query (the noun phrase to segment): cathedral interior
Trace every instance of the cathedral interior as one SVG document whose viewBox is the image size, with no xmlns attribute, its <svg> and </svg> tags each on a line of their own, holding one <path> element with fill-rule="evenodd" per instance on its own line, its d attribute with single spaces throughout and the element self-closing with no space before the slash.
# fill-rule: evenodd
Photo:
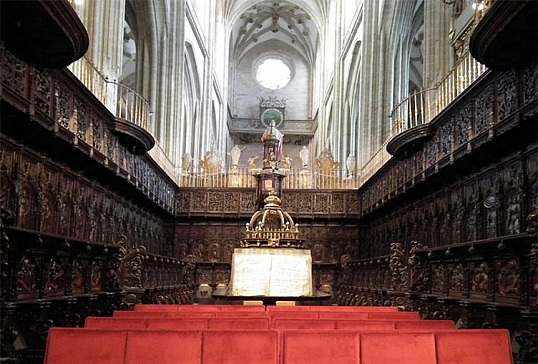
<svg viewBox="0 0 538 364">
<path fill-rule="evenodd" d="M 329 297 L 321 304 L 344 306 L 397 306 L 400 310 L 418 312 L 422 319 L 453 320 L 458 329 L 501 328 L 509 330 L 515 363 L 537 363 L 538 291 L 538 135 L 537 2 L 533 0 L 222 0 L 32 0 L 1 1 L 0 66 L 0 186 L 1 360 L 7 363 L 41 363 L 50 327 L 82 327 L 87 316 L 111 316 L 115 310 L 131 310 L 135 304 L 218 304 L 217 292 L 230 284 L 232 254 L 249 233 L 250 218 L 261 210 L 269 186 L 278 192 L 282 208 L 301 234 L 301 247 L 311 250 L 313 285 Z M 264 149 L 269 130 L 276 143 Z M 278 175 L 277 180 L 263 179 L 267 170 Z"/>
</svg>

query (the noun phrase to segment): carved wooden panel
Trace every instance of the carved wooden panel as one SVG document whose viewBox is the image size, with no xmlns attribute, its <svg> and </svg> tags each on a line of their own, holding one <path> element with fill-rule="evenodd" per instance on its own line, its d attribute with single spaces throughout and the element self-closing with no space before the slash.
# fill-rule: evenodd
<svg viewBox="0 0 538 364">
<path fill-rule="evenodd" d="M 116 136 L 107 129 L 106 123 L 110 121 L 110 114 L 104 111 L 103 106 L 95 101 L 94 97 L 88 95 L 89 91 L 80 87 L 79 83 L 73 81 L 70 71 L 64 70 L 60 72 L 48 69 L 39 69 L 22 62 L 2 47 L 3 56 L 2 69 L 0 73 L 3 90 L 2 98 L 24 114 L 29 115 L 32 111 L 32 120 L 48 129 L 58 130 L 57 135 L 67 143 L 71 143 L 77 152 L 84 153 L 89 159 L 93 158 L 105 168 L 110 170 L 149 198 L 170 214 L 174 211 L 175 195 L 175 186 L 143 156 L 133 154 L 120 144 Z M 17 122 L 15 114 L 10 115 L 3 120 L 4 125 Z"/>
<path fill-rule="evenodd" d="M 495 278 L 495 283 L 496 301 L 505 302 L 516 304 L 518 303 L 521 292 L 520 285 L 521 279 L 521 267 L 519 259 L 516 257 L 500 257 L 494 260 Z"/>
<path fill-rule="evenodd" d="M 47 72 L 43 72 L 42 70 L 36 69 L 35 72 L 35 77 L 31 80 L 33 81 L 31 86 L 33 91 L 33 103 L 36 107 L 36 112 L 41 113 L 46 117 L 53 117 L 52 112 L 53 104 L 52 106 L 53 81 L 51 75 Z"/>
<path fill-rule="evenodd" d="M 489 129 L 493 121 L 492 119 L 494 103 L 494 95 L 493 86 L 489 86 L 484 89 L 477 97 L 475 101 L 476 105 L 475 137 L 478 137 Z"/>
<path fill-rule="evenodd" d="M 498 117 L 498 121 L 502 121 L 512 115 L 518 106 L 518 95 L 516 73 L 513 69 L 503 74 L 497 80 L 497 97 Z"/>
<path fill-rule="evenodd" d="M 440 146 L 440 160 L 438 161 L 442 166 L 447 165 L 449 161 L 445 157 L 449 156 L 453 152 L 454 144 L 454 123 L 446 123 L 441 126 L 439 130 Z"/>
<path fill-rule="evenodd" d="M 214 190 L 191 188 L 181 188 L 177 195 L 176 206 L 176 215 L 181 216 L 213 216 L 219 218 L 223 216 L 251 216 L 255 211 L 255 191 L 243 189 L 239 191 L 230 189 Z M 309 191 L 284 191 L 282 199 L 282 209 L 295 216 L 338 217 L 351 218 L 357 216 L 359 209 L 359 201 L 356 191 L 328 191 L 313 193 Z"/>
<path fill-rule="evenodd" d="M 529 67 L 524 70 L 523 75 L 523 103 L 528 104 L 538 98 L 538 69 L 535 65 L 534 67 Z"/>
<path fill-rule="evenodd" d="M 116 240 L 119 235 L 125 235 L 132 241 L 148 242 L 148 250 L 152 253 L 162 253 L 164 232 L 164 224 L 160 218 L 151 214 L 89 180 L 73 172 L 29 151 L 17 152 L 7 142 L 2 144 L 3 164 L 2 179 L 2 208 L 13 215 L 15 226 L 25 229 L 103 244 L 109 244 Z"/>
<path fill-rule="evenodd" d="M 176 251 L 180 260 L 192 255 L 197 262 L 216 262 L 231 263 L 231 259 L 234 249 L 240 247 L 240 242 L 245 233 L 245 227 L 243 223 L 249 220 L 245 219 L 245 221 L 200 223 L 196 222 L 176 224 L 175 237 Z M 358 251 L 358 228 L 354 225 L 324 224 L 299 224 L 299 229 L 302 237 L 305 241 L 305 247 L 311 250 L 314 263 L 338 263 L 343 255 L 348 255 L 352 257 L 357 257 Z"/>
</svg>

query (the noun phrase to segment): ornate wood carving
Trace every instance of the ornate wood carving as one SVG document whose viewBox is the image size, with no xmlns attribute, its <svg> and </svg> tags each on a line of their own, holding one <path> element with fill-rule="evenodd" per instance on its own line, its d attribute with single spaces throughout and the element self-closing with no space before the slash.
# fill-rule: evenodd
<svg viewBox="0 0 538 364">
<path fill-rule="evenodd" d="M 61 159 L 63 163 L 70 163 L 85 174 L 95 174 L 95 170 L 90 167 L 96 162 L 101 166 L 103 175 L 110 173 L 120 176 L 126 185 L 138 191 L 142 195 L 170 214 L 174 211 L 175 195 L 175 185 L 145 157 L 131 153 L 119 144 L 118 137 L 111 133 L 106 127 L 114 118 L 104 106 L 96 102 L 94 97 L 68 70 L 56 71 L 48 69 L 38 69 L 21 61 L 4 48 L 0 46 L 3 59 L 0 75 L 3 88 L 2 99 L 14 107 L 19 113 L 7 108 L 2 113 L 2 131 L 16 136 L 20 134 L 22 121 L 29 128 L 35 128 L 39 125 L 54 133 L 57 138 L 54 144 L 36 143 L 45 153 L 49 147 L 53 150 L 51 154 Z M 67 147 L 61 143 L 73 148 L 69 153 L 58 153 L 59 149 Z M 71 160 L 73 153 L 77 155 L 76 160 Z M 30 115 L 33 121 L 27 120 Z"/>
</svg>

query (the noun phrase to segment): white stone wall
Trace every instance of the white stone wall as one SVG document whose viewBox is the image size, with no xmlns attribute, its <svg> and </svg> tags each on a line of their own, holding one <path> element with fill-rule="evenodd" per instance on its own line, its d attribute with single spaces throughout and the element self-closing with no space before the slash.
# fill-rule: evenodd
<svg viewBox="0 0 538 364">
<path fill-rule="evenodd" d="M 242 118 L 257 118 L 259 114 L 259 97 L 266 99 L 270 96 L 286 99 L 286 112 L 285 119 L 298 120 L 305 120 L 311 118 L 311 93 L 310 89 L 311 79 L 310 70 L 302 57 L 291 47 L 279 41 L 262 43 L 251 49 L 236 67 L 230 71 L 234 73 L 232 86 L 234 95 L 232 114 Z M 292 76 L 290 81 L 285 87 L 275 90 L 268 89 L 260 85 L 255 78 L 256 66 L 259 61 L 272 56 L 283 59 L 292 67 Z"/>
</svg>

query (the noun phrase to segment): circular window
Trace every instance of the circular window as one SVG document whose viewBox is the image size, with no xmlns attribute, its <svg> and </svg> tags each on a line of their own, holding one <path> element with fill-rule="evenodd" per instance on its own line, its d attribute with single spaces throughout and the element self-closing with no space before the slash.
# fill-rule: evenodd
<svg viewBox="0 0 538 364">
<path fill-rule="evenodd" d="M 264 87 L 269 89 L 274 90 L 282 88 L 287 85 L 290 80 L 291 76 L 291 71 L 288 65 L 279 59 L 274 58 L 270 58 L 263 61 L 258 65 L 256 72 L 256 79 L 258 83 Z"/>
</svg>

